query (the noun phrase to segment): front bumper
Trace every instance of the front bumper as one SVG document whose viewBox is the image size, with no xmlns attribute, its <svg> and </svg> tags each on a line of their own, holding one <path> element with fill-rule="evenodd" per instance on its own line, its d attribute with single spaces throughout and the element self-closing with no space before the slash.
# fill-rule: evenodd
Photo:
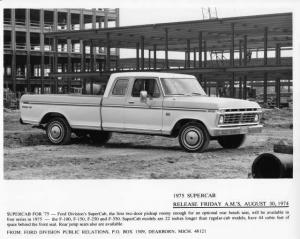
<svg viewBox="0 0 300 239">
<path fill-rule="evenodd" d="M 245 126 L 229 127 L 220 127 L 211 129 L 210 132 L 211 136 L 215 136 L 232 135 L 242 134 L 253 133 L 258 133 L 262 132 L 263 125 L 250 125 L 249 126 Z"/>
</svg>

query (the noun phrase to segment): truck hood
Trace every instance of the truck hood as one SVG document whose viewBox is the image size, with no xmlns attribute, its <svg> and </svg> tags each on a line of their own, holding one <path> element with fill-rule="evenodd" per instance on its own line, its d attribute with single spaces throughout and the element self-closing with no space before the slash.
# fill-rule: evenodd
<svg viewBox="0 0 300 239">
<path fill-rule="evenodd" d="M 210 97 L 206 96 L 177 96 L 175 97 L 167 97 L 164 102 L 164 106 L 167 107 L 185 108 L 202 109 L 209 109 L 213 110 L 226 109 L 237 109 L 256 108 L 260 108 L 260 106 L 255 102 L 244 100 L 229 98 Z"/>
</svg>

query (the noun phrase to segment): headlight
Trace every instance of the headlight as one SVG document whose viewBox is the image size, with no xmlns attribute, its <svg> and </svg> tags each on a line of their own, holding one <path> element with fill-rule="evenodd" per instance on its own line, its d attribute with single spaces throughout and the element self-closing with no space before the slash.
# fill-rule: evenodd
<svg viewBox="0 0 300 239">
<path fill-rule="evenodd" d="M 254 118 L 254 122 L 258 122 L 259 120 L 259 115 L 257 114 L 255 114 Z"/>
<path fill-rule="evenodd" d="M 222 114 L 219 119 L 219 124 L 223 124 L 224 122 L 224 116 Z"/>
</svg>

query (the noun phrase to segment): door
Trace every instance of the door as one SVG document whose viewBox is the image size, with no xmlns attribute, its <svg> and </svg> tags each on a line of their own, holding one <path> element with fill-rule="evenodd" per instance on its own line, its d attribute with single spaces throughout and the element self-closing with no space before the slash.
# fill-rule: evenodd
<svg viewBox="0 0 300 239">
<path fill-rule="evenodd" d="M 129 79 L 125 78 L 117 78 L 112 86 L 112 88 L 110 92 L 107 97 L 103 97 L 101 114 L 102 118 L 102 126 L 104 130 L 113 130 L 118 131 L 118 130 L 122 131 L 124 128 L 124 120 L 123 116 L 124 112 L 124 106 L 127 95 L 127 92 L 129 83 Z"/>
<path fill-rule="evenodd" d="M 161 134 L 162 126 L 162 111 L 163 95 L 158 83 L 158 79 L 154 78 L 134 78 L 131 89 L 125 102 L 124 109 L 124 126 L 126 131 L 131 132 L 152 133 L 157 134 Z M 147 100 L 141 100 L 140 95 L 141 91 L 147 91 Z"/>
</svg>

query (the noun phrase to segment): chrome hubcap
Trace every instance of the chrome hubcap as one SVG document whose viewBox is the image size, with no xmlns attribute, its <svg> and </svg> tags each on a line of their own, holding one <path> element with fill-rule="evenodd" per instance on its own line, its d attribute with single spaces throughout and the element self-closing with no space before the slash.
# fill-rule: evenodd
<svg viewBox="0 0 300 239">
<path fill-rule="evenodd" d="M 61 133 L 61 128 L 55 125 L 55 127 L 54 125 L 51 129 L 51 133 L 52 137 L 56 139 L 60 137 Z"/>
<path fill-rule="evenodd" d="M 198 143 L 199 139 L 199 135 L 194 131 L 189 131 L 186 135 L 185 140 L 186 138 L 186 142 L 190 145 L 194 145 Z"/>
</svg>

